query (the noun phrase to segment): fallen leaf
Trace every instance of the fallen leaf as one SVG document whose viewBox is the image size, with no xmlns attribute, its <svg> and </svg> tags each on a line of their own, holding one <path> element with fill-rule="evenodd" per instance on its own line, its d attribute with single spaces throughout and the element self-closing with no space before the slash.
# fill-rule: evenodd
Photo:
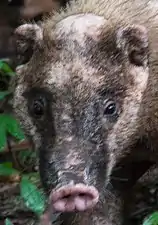
<svg viewBox="0 0 158 225">
<path fill-rule="evenodd" d="M 153 213 L 144 220 L 143 225 L 158 225 L 158 212 L 155 212 Z"/>
<path fill-rule="evenodd" d="M 19 124 L 13 116 L 6 114 L 0 114 L 0 150 L 4 149 L 5 145 L 6 147 L 7 141 L 7 133 L 8 133 L 14 137 L 18 140 L 20 140 L 20 141 L 25 139 L 25 137 Z"/>
<path fill-rule="evenodd" d="M 19 174 L 19 171 L 11 167 L 10 168 L 10 164 L 9 167 L 5 162 L 4 164 L 0 164 L 0 176 L 4 176 L 17 175 Z"/>
<path fill-rule="evenodd" d="M 24 199 L 25 205 L 39 216 L 44 212 L 45 208 L 45 204 L 46 200 L 44 195 L 40 190 L 39 192 L 38 188 L 25 177 L 23 176 L 21 180 L 20 187 L 21 197 Z"/>
<path fill-rule="evenodd" d="M 5 225 L 13 225 L 13 224 L 7 217 L 5 220 Z"/>
</svg>

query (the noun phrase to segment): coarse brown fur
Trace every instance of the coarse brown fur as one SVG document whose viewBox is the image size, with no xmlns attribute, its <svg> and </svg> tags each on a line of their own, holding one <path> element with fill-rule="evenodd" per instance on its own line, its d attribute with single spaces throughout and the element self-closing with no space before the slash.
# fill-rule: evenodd
<svg viewBox="0 0 158 225">
<path fill-rule="evenodd" d="M 32 139 L 39 152 L 41 163 L 40 170 L 42 179 L 48 193 L 56 186 L 54 180 L 58 180 L 60 186 L 71 181 L 63 175 L 65 170 L 76 171 L 76 182 L 80 179 L 88 185 L 94 185 L 100 192 L 99 210 L 103 211 L 103 215 L 99 214 L 97 210 L 90 214 L 88 222 L 84 222 L 87 215 L 78 217 L 76 224 L 92 224 L 96 225 L 113 224 L 122 224 L 121 205 L 121 194 L 113 186 L 112 193 L 107 195 L 107 189 L 114 168 L 121 159 L 129 154 L 136 160 L 146 160 L 157 161 L 158 130 L 158 93 L 157 89 L 158 83 L 158 6 L 157 1 L 144 0 L 139 2 L 135 0 L 80 0 L 72 1 L 70 6 L 46 20 L 41 27 L 34 25 L 26 25 L 16 30 L 16 35 L 25 41 L 30 41 L 34 53 L 25 65 L 21 66 L 18 70 L 14 100 L 15 112 L 28 136 Z M 39 121 L 33 117 L 30 110 L 33 99 L 38 98 L 43 95 L 48 105 L 44 116 Z M 112 99 L 116 103 L 118 110 L 116 115 L 109 118 L 104 115 L 104 108 L 108 99 Z M 95 164 L 100 166 L 91 173 L 89 167 Z M 88 168 L 88 172 L 83 173 L 83 167 Z M 65 224 L 70 224 L 71 221 L 65 219 Z M 137 143 L 141 143 L 143 147 L 139 149 Z M 108 201 L 109 196 L 115 196 Z"/>
</svg>

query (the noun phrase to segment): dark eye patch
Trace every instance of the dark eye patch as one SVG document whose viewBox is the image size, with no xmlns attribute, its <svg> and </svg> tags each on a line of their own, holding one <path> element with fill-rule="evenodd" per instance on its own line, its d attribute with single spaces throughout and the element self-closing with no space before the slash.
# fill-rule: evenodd
<svg viewBox="0 0 158 225">
<path fill-rule="evenodd" d="M 32 118 L 33 117 L 35 119 L 41 119 L 48 114 L 51 110 L 52 95 L 46 89 L 42 88 L 35 88 L 28 90 L 22 94 L 27 99 L 28 105 L 28 111 Z"/>
<path fill-rule="evenodd" d="M 42 96 L 43 97 L 39 96 L 32 100 L 31 104 L 29 106 L 29 110 L 31 114 L 35 119 L 39 119 L 43 117 L 45 114 L 46 108 L 47 110 L 47 104 L 49 103 L 47 103 L 45 98 Z"/>
<path fill-rule="evenodd" d="M 45 88 L 35 87 L 33 88 L 28 89 L 23 93 L 23 97 L 24 97 L 28 100 L 29 100 L 38 96 L 43 96 L 48 100 L 52 101 L 52 94 Z"/>
</svg>

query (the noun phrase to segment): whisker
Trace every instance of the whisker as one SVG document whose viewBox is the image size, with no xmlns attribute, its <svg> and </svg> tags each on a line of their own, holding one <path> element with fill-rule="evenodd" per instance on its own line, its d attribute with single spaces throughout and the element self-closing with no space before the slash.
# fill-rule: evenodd
<svg viewBox="0 0 158 225">
<path fill-rule="evenodd" d="M 123 181 L 128 181 L 130 179 L 126 178 L 124 178 L 112 176 L 110 177 L 114 180 Z"/>
</svg>

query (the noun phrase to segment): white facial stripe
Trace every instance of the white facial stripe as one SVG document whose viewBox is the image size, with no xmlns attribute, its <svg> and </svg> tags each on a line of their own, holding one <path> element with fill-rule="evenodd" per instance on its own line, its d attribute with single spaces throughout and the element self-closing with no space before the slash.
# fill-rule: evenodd
<svg viewBox="0 0 158 225">
<path fill-rule="evenodd" d="M 104 25 L 105 21 L 104 17 L 93 15 L 95 14 L 81 14 L 70 16 L 66 18 L 59 22 L 56 26 L 56 34 L 60 39 L 60 36 L 65 35 L 67 36 L 70 35 L 71 39 L 76 40 L 82 44 L 84 44 L 84 41 L 85 35 L 92 37 L 93 39 L 97 39 L 101 31 L 100 27 L 101 28 Z"/>
</svg>

